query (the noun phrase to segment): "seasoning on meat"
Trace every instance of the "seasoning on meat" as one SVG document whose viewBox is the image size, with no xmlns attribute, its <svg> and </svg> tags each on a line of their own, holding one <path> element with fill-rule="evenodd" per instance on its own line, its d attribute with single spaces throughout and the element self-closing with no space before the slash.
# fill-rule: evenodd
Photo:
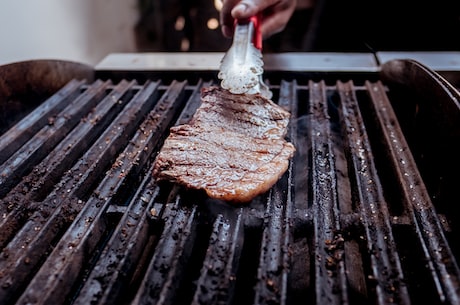
<svg viewBox="0 0 460 305">
<path fill-rule="evenodd" d="M 168 180 L 182 185 L 189 188 L 205 190 L 208 196 L 214 198 L 236 203 L 243 203 L 251 201 L 256 196 L 268 191 L 287 170 L 290 158 L 294 155 L 295 147 L 284 139 L 291 114 L 272 101 L 260 95 L 236 95 L 219 87 L 214 86 L 202 89 L 201 96 L 202 103 L 188 124 L 171 127 L 169 135 L 155 160 L 153 175 L 158 180 Z"/>
</svg>

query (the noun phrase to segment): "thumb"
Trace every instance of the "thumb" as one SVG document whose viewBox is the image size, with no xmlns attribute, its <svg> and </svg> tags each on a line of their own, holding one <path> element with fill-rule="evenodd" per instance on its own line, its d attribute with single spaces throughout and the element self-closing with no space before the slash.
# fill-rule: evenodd
<svg viewBox="0 0 460 305">
<path fill-rule="evenodd" d="M 276 0 L 243 0 L 240 2 L 232 9 L 231 14 L 233 18 L 239 19 L 248 18 L 255 15 L 260 12 L 273 5 L 278 1 Z"/>
</svg>

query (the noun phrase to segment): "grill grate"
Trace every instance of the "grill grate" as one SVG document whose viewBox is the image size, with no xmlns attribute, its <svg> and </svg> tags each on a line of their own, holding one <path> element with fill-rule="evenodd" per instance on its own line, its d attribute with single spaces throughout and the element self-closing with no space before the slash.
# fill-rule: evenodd
<svg viewBox="0 0 460 305">
<path fill-rule="evenodd" d="M 299 84 L 295 79 L 271 86 L 277 102 L 293 114 L 287 137 L 298 148 L 287 172 L 269 192 L 257 198 L 247 206 L 237 207 L 207 198 L 200 192 L 185 190 L 168 183 L 156 184 L 150 177 L 151 163 L 171 125 L 186 123 L 200 104 L 200 89 L 213 83 L 200 81 L 195 85 L 175 80 L 167 85 L 151 80 L 142 85 L 125 79 L 118 82 L 96 80 L 90 84 L 78 81 L 70 82 L 0 137 L 0 232 L 0 299 L 2 304 L 296 304 L 308 302 L 319 304 L 417 304 L 423 302 L 434 304 L 460 304 L 459 270 L 454 252 L 459 242 L 448 238 L 452 233 L 447 215 L 438 215 L 401 128 L 389 98 L 391 91 L 379 80 L 356 84 L 350 80 L 328 84 L 323 80 Z"/>
</svg>

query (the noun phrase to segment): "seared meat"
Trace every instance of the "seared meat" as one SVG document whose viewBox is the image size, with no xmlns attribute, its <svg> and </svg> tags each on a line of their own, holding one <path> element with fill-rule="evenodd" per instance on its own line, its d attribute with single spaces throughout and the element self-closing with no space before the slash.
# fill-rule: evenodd
<svg viewBox="0 0 460 305">
<path fill-rule="evenodd" d="M 259 95 L 235 95 L 218 87 L 210 87 L 202 89 L 202 103 L 191 120 L 188 124 L 172 127 L 169 135 L 155 161 L 153 175 L 159 180 L 168 180 L 195 189 L 203 189 L 210 197 L 232 202 L 247 202 L 270 189 L 288 168 L 289 159 L 293 156 L 295 149 L 293 145 L 284 140 L 290 114 L 273 102 Z"/>
</svg>

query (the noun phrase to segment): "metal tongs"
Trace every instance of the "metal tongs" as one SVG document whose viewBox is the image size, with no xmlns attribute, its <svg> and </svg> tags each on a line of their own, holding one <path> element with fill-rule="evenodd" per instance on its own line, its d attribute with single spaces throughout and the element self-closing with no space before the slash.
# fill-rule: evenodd
<svg viewBox="0 0 460 305">
<path fill-rule="evenodd" d="M 221 87 L 228 90 L 234 94 L 260 94 L 269 99 L 273 96 L 267 85 L 263 81 L 262 77 L 263 73 L 262 46 L 262 36 L 260 30 L 261 16 L 257 15 L 247 19 L 241 20 L 235 20 L 235 30 L 232 45 L 222 59 L 218 75 L 218 78 L 221 79 Z"/>
</svg>

